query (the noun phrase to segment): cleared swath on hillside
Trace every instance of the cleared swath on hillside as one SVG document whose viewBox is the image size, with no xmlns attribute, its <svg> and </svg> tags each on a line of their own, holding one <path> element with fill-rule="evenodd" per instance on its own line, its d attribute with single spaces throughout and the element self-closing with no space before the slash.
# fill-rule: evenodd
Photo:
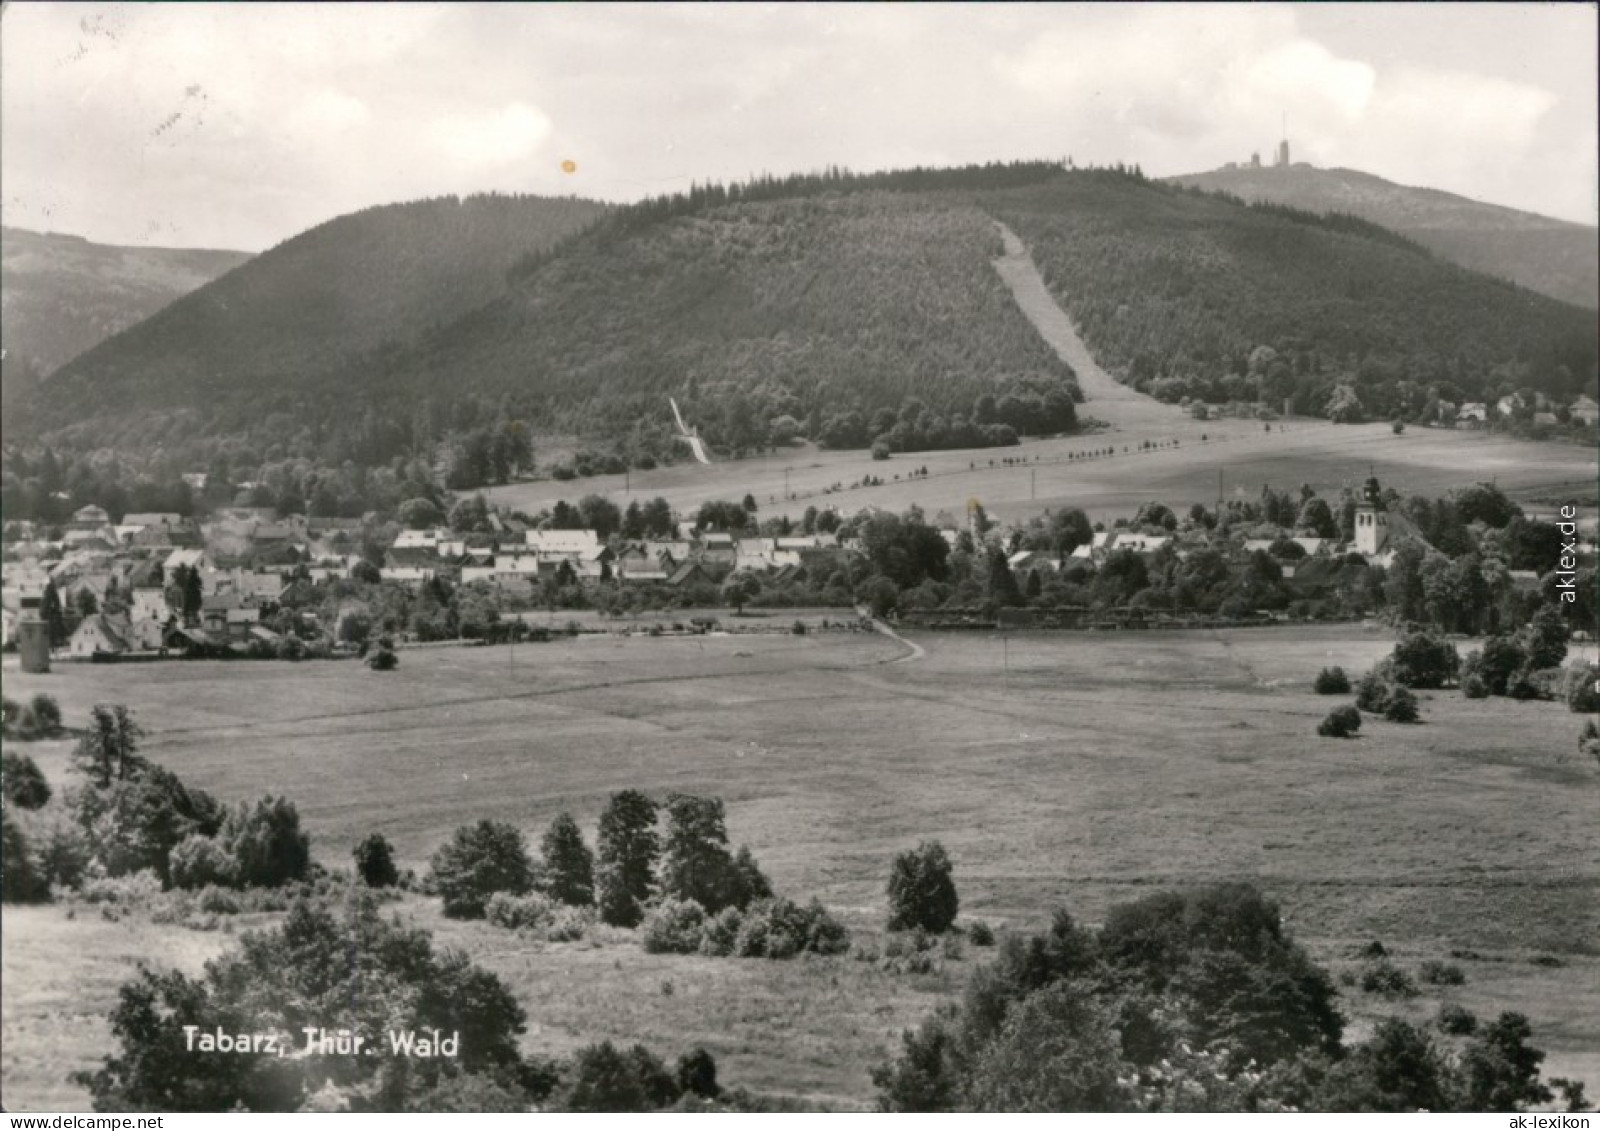
<svg viewBox="0 0 1600 1131">
<path fill-rule="evenodd" d="M 49 394 L 30 405 L 40 428 L 57 426 L 99 412 L 118 409 L 207 409 L 243 397 L 267 397 L 311 375 L 334 380 L 342 362 L 381 345 L 407 343 L 429 329 L 491 302 L 506 290 L 506 271 L 522 256 L 547 248 L 598 220 L 608 207 L 580 199 L 491 195 L 441 198 L 373 208 L 332 220 L 265 252 L 245 268 L 207 286 L 68 365 L 51 380 Z"/>
<path fill-rule="evenodd" d="M 1570 395 L 1594 380 L 1595 345 L 1592 313 L 1444 261 L 1390 233 L 1364 229 L 1363 222 L 1289 214 L 1163 185 L 1097 175 L 1061 177 L 1047 185 L 995 194 L 987 204 L 1030 248 L 1055 297 L 1070 315 L 1102 366 L 1138 383 L 1165 376 L 1216 378 L 1244 371 L 1244 358 L 1259 344 L 1303 352 L 1328 382 L 1359 379 L 1362 358 L 1383 358 L 1382 381 L 1453 381 L 1469 392 L 1492 385 L 1496 368 L 1516 363 L 1512 379 Z"/>
</svg>

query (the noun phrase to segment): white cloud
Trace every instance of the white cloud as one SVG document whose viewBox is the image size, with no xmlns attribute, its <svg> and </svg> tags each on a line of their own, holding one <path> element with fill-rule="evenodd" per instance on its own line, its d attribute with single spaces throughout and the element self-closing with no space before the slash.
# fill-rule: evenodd
<svg viewBox="0 0 1600 1131">
<path fill-rule="evenodd" d="M 298 124 L 305 132 L 321 135 L 341 134 L 365 125 L 372 119 L 371 111 L 362 100 L 335 89 L 322 89 L 301 100 L 297 114 Z"/>
<path fill-rule="evenodd" d="M 139 242 L 158 220 L 163 241 L 257 249 L 351 208 L 445 192 L 492 190 L 582 192 L 623 200 L 701 180 L 840 165 L 858 168 L 1073 154 L 1080 161 L 1136 161 L 1155 176 L 1200 170 L 1271 148 L 1285 111 L 1295 156 L 1592 222 L 1595 192 L 1593 7 L 1572 5 L 1123 5 L 1115 4 L 650 6 L 225 4 L 8 5 L 0 38 L 0 139 L 6 222 L 69 231 L 111 242 Z M 558 173 L 565 157 L 578 161 L 578 176 Z"/>
<path fill-rule="evenodd" d="M 470 165 L 484 167 L 508 164 L 531 156 L 550 138 L 554 127 L 549 117 L 536 107 L 520 101 L 507 104 L 497 110 L 448 114 L 436 120 L 430 128 L 430 139 L 433 145 L 449 159 Z"/>
</svg>

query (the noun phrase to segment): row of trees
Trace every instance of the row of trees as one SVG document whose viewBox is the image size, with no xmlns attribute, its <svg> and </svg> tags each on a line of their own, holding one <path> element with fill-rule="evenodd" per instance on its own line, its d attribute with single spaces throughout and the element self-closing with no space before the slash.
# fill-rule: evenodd
<svg viewBox="0 0 1600 1131">
<path fill-rule="evenodd" d="M 460 828 L 433 857 L 430 884 L 442 897 L 446 916 L 482 918 L 495 894 L 523 895 L 536 891 L 568 906 L 596 906 L 604 923 L 631 928 L 643 921 L 647 906 L 657 899 L 692 901 L 713 915 L 727 907 L 744 907 L 773 893 L 747 847 L 734 853 L 729 849 L 724 804 L 717 798 L 671 793 L 662 807 L 640 791 L 626 790 L 613 795 L 600 818 L 596 852 L 589 850 L 573 817 L 564 813 L 557 817 L 542 841 L 540 862 L 532 860 L 521 832 L 509 824 L 487 820 Z M 658 818 L 664 808 L 667 823 L 664 835 L 657 833 Z"/>
</svg>

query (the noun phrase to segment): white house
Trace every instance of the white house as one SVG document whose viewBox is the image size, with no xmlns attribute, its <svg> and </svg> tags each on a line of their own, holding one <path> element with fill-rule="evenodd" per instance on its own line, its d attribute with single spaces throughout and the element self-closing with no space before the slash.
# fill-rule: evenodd
<svg viewBox="0 0 1600 1131">
<path fill-rule="evenodd" d="M 543 555 L 579 559 L 599 548 L 600 542 L 594 530 L 529 530 L 524 532 L 525 543 L 531 550 Z"/>
<path fill-rule="evenodd" d="M 104 614 L 97 614 L 84 619 L 70 637 L 67 646 L 68 655 L 77 658 L 87 658 L 97 654 L 118 654 L 129 651 L 131 646 L 126 636 L 128 630 L 126 624 Z"/>
<path fill-rule="evenodd" d="M 408 529 L 400 531 L 393 542 L 393 548 L 398 550 L 417 549 L 437 550 L 441 537 L 441 532 L 436 528 L 423 530 L 417 529 Z"/>
<path fill-rule="evenodd" d="M 169 574 L 180 565 L 190 569 L 209 569 L 209 563 L 205 551 L 200 549 L 184 549 L 180 548 L 172 551 L 163 561 L 163 569 Z"/>
</svg>

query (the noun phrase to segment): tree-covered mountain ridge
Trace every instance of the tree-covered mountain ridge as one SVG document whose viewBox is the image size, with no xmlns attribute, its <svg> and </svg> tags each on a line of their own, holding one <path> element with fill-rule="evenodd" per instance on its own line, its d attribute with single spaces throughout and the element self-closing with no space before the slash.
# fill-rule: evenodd
<svg viewBox="0 0 1600 1131">
<path fill-rule="evenodd" d="M 3 309 L 4 351 L 0 366 L 7 391 L 33 383 L 98 343 L 158 312 L 162 307 L 251 259 L 248 253 L 236 251 L 100 244 L 76 235 L 4 227 L 0 232 L 0 300 Z"/>
<path fill-rule="evenodd" d="M 67 367 L 58 377 L 44 431 L 81 443 L 85 426 L 121 445 L 147 443 L 156 412 L 167 445 L 272 444 L 284 453 L 372 462 L 429 449 L 443 437 L 513 419 L 586 436 L 630 459 L 673 452 L 670 395 L 715 444 L 748 450 L 787 432 L 843 447 L 865 445 L 899 425 L 902 444 L 966 436 L 1002 421 L 989 408 L 1009 396 L 1022 431 L 1062 430 L 1043 402 L 1073 395 L 1074 377 L 1017 309 L 992 267 L 1002 250 L 996 219 L 1017 232 L 1102 365 L 1121 378 L 1166 398 L 1293 400 L 1295 410 L 1320 413 L 1344 385 L 1385 416 L 1436 394 L 1470 400 L 1529 385 L 1568 399 L 1595 381 L 1592 314 L 1444 261 L 1408 239 L 1355 217 L 1257 205 L 1149 180 L 1136 169 L 1077 169 L 1051 161 L 861 175 L 841 171 L 710 187 L 585 215 L 567 231 L 500 259 L 486 301 L 429 304 L 433 282 L 387 301 L 403 313 L 351 334 L 323 333 L 320 353 L 281 345 L 297 336 L 295 305 L 251 298 L 254 328 L 241 349 L 221 348 L 229 320 L 207 315 L 204 302 L 155 330 L 141 325 Z"/>
<path fill-rule="evenodd" d="M 1436 189 L 1403 185 L 1359 170 L 1295 164 L 1287 167 L 1234 166 L 1171 178 L 1173 183 L 1229 193 L 1249 202 L 1273 202 L 1319 212 L 1336 211 L 1360 216 L 1410 237 L 1446 259 L 1469 268 L 1504 277 L 1551 297 L 1592 308 L 1600 307 L 1600 229 L 1477 200 Z"/>
</svg>

